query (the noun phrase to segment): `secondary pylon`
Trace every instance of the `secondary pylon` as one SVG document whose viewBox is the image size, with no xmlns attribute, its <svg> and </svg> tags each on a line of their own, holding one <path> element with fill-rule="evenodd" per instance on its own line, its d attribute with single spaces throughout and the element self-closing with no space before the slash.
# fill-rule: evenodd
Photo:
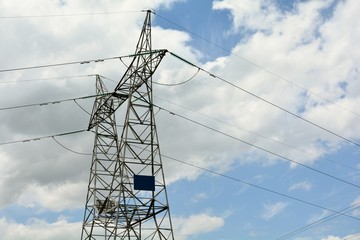
<svg viewBox="0 0 360 240">
<path fill-rule="evenodd" d="M 148 10 L 132 62 L 113 92 L 108 92 L 99 75 L 96 76 L 97 97 L 95 101 L 88 129 L 93 129 L 95 137 L 87 196 L 81 238 L 83 240 L 104 239 L 115 240 L 122 239 L 131 240 L 140 239 L 173 240 L 174 238 L 168 203 L 165 181 L 154 115 L 153 101 L 152 76 L 165 55 L 166 50 L 152 50 L 151 33 L 151 11 Z M 120 139 L 118 136 L 115 115 L 116 110 L 127 101 L 126 112 Z"/>
</svg>

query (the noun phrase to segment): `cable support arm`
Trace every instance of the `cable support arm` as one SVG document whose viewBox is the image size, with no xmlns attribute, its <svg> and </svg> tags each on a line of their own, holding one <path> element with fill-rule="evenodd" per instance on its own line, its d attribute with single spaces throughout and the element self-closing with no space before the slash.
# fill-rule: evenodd
<svg viewBox="0 0 360 240">
<path fill-rule="evenodd" d="M 92 129 L 95 125 L 99 124 L 102 120 L 96 117 L 105 109 L 108 109 L 107 115 L 110 116 L 135 92 L 146 82 L 149 80 L 157 68 L 167 51 L 165 48 L 160 50 L 146 51 L 139 52 L 136 54 L 134 54 L 134 58 L 120 81 L 113 92 L 103 100 L 102 104 L 94 107 L 89 123 L 88 130 Z M 113 101 L 113 106 L 109 108 L 110 101 Z"/>
</svg>

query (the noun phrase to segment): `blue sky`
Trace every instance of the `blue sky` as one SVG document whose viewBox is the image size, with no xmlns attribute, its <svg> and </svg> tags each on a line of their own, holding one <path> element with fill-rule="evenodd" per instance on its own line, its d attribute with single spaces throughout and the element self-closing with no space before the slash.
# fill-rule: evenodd
<svg viewBox="0 0 360 240">
<path fill-rule="evenodd" d="M 156 114 L 161 153 L 194 166 L 187 165 L 173 159 L 163 157 L 169 200 L 176 240 L 233 240 L 237 239 L 274 240 L 332 214 L 329 210 L 339 211 L 360 202 L 359 124 L 359 79 L 360 49 L 358 45 L 360 30 L 356 24 L 359 1 L 283 1 L 250 0 L 238 1 L 223 0 L 183 1 L 110 1 L 102 2 L 37 0 L 33 3 L 0 1 L 0 50 L 9 56 L 1 61 L 1 69 L 85 60 L 132 54 L 145 15 L 141 9 L 154 9 L 153 22 L 153 44 L 175 53 L 207 71 L 199 71 L 189 83 L 171 87 L 155 85 L 155 103 L 175 114 L 160 111 Z M 63 148 L 50 138 L 24 143 L 0 145 L 0 197 L 0 234 L 7 240 L 22 239 L 79 239 L 91 157 L 73 153 Z M 118 61 L 36 69 L 24 71 L 0 71 L 0 108 L 87 96 L 94 93 L 94 78 L 91 74 L 98 73 L 110 79 L 104 81 L 111 90 L 127 68 Z M 88 99 L 0 111 L 0 143 L 44 136 L 87 128 L 89 117 L 78 105 L 90 112 L 94 99 Z M 310 240 L 359 240 L 360 207 L 343 215 L 285 239 Z M 162 83 L 180 83 L 196 74 L 195 68 L 167 54 L 153 80 Z M 55 138 L 65 146 L 80 153 L 91 153 L 93 136 L 90 132 Z M 314 124 L 303 121 L 273 105 L 292 112 Z M 207 126 L 213 130 L 185 120 L 182 116 Z M 303 165 L 290 164 L 289 159 Z M 258 148 L 264 149 L 275 154 L 266 153 Z M 120 112 L 116 119 L 122 122 Z"/>
</svg>

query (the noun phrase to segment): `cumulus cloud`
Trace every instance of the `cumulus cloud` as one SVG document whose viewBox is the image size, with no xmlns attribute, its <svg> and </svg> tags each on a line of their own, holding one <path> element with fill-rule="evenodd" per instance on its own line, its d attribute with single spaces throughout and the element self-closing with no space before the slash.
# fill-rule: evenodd
<svg viewBox="0 0 360 240">
<path fill-rule="evenodd" d="M 85 199 L 86 190 L 85 186 L 88 184 L 85 182 L 66 182 L 62 183 L 47 185 L 42 185 L 36 184 L 28 186 L 26 190 L 22 192 L 18 199 L 18 204 L 27 207 L 38 207 L 43 209 L 47 209 L 51 211 L 60 211 L 70 209 L 74 209 L 81 208 Z"/>
<path fill-rule="evenodd" d="M 220 228 L 224 225 L 225 221 L 222 217 L 214 216 L 205 213 L 203 214 L 191 215 L 188 217 L 175 217 L 173 223 L 174 221 L 175 233 L 178 239 L 185 240 L 192 236 L 195 236 L 202 233 L 206 233 L 214 231 Z"/>
<path fill-rule="evenodd" d="M 46 240 L 50 239 L 54 240 L 67 239 L 72 240 L 79 239 L 81 224 L 83 223 L 77 222 L 72 223 L 64 219 L 59 219 L 52 223 L 47 222 L 39 219 L 31 219 L 25 224 L 21 224 L 1 217 L 0 222 L 0 230 L 3 239 L 10 240 L 20 239 L 29 240 L 39 239 L 40 240 Z M 225 223 L 223 218 L 206 214 L 197 214 L 186 217 L 174 217 L 173 220 L 174 230 L 176 235 L 176 239 L 185 240 L 203 233 L 208 233 L 216 230 L 222 227 Z"/>
<path fill-rule="evenodd" d="M 350 235 L 343 237 L 333 236 L 331 235 L 321 239 L 322 240 L 349 240 L 347 239 L 351 240 L 349 239 L 354 240 L 359 240 L 360 238 L 360 234 L 352 234 L 354 235 Z"/>
<path fill-rule="evenodd" d="M 26 240 L 32 240 L 37 239 L 42 240 L 46 240 L 50 239 L 55 240 L 61 240 L 65 239 L 72 240 L 79 239 L 80 236 L 79 231 L 82 223 L 70 223 L 65 220 L 60 219 L 53 223 L 49 223 L 45 221 L 38 219 L 33 219 L 25 224 L 21 224 L 2 218 L 0 220 L 0 230 L 2 239 L 11 240 L 23 239 Z"/>
<path fill-rule="evenodd" d="M 326 238 L 322 238 L 322 240 L 342 240 L 342 238 L 334 236 L 327 236 Z"/>
<path fill-rule="evenodd" d="M 284 15 L 271 3 L 259 1 L 243 1 L 241 8 L 228 1 L 214 1 L 214 10 L 233 9 L 231 13 L 234 18 L 234 28 L 238 28 L 240 23 L 254 29 L 266 28 L 272 30 L 265 33 L 260 31 L 237 43 L 230 56 L 219 58 L 204 64 L 205 68 L 238 85 L 287 109 L 294 111 L 302 110 L 301 115 L 349 137 L 360 135 L 356 117 L 345 111 L 334 119 L 331 113 L 339 111 L 337 104 L 353 110 L 359 101 L 355 91 L 357 82 L 352 74 L 357 66 L 354 43 L 340 43 L 332 29 L 341 29 L 344 38 L 354 42 L 357 38 L 346 33 L 359 34 L 354 30 L 348 31 L 342 27 L 351 18 L 346 9 L 357 10 L 357 5 L 350 1 L 339 4 L 332 19 L 320 21 L 321 10 L 329 6 L 329 1 L 322 1 L 300 3 L 296 11 Z M 218 122 L 199 115 L 191 117 L 244 140 L 304 163 L 313 163 L 326 152 L 337 149 L 340 141 L 307 124 L 296 121 L 282 112 L 248 95 L 211 78 L 207 74 L 199 73 L 196 77 L 196 84 L 177 88 L 156 87 L 156 95 L 223 121 Z M 109 56 L 133 51 L 143 19 L 143 14 L 114 14 L 98 19 L 87 17 L 50 18 L 46 21 L 36 18 L 12 21 L 6 31 L 2 28 L 2 46 L 20 46 L 10 54 L 6 54 L 9 48 L 3 48 L 4 54 L 11 57 L 1 66 L 10 67 L 9 63 L 25 67 L 29 62 L 35 64 Z M 250 151 L 250 147 L 172 116 L 160 111 L 157 120 L 162 152 L 200 166 L 226 172 L 237 161 L 256 164 L 258 160 L 272 162 L 277 158 L 257 151 Z M 22 152 L 16 147 L 7 147 L 4 152 L 14 168 L 27 173 L 18 175 L 16 170 L 3 184 L 7 185 L 16 178 L 20 189 L 26 189 L 30 179 L 41 184 L 62 182 L 66 180 L 87 181 L 87 161 L 82 157 L 63 152 L 61 156 L 54 154 L 54 142 L 43 142 L 43 150 L 39 146 L 21 145 Z M 87 127 L 88 115 L 74 104 L 67 104 L 21 111 L 11 111 L 1 117 L 2 140 L 25 138 Z M 1 86 L 3 97 L 14 104 L 59 99 L 94 93 L 93 77 L 75 81 L 65 80 L 27 87 L 13 85 Z M 2 9 L 8 15 L 57 14 L 95 10 L 144 8 L 151 3 L 141 4 L 127 1 L 99 4 L 84 4 L 80 1 L 68 2 L 60 6 L 53 2 L 42 3 L 38 0 L 36 4 L 26 3 L 23 8 L 16 8 L 16 1 L 12 4 L 6 3 Z M 2 75 L 2 80 L 14 79 L 19 80 L 79 74 L 102 73 L 112 79 L 118 79 L 125 67 L 118 64 L 105 63 L 57 69 L 44 69 L 44 71 L 14 72 Z M 155 47 L 169 49 L 197 63 L 197 52 L 189 46 L 190 36 L 184 32 L 154 27 Z M 157 74 L 157 80 L 164 83 L 179 82 L 190 77 L 196 70 L 179 61 L 167 56 L 162 63 Z M 194 180 L 201 174 L 200 170 L 164 159 L 168 184 L 182 179 Z M 287 77 L 297 85 L 301 85 L 330 99 L 334 102 L 328 103 L 288 83 L 241 60 L 240 55 Z M 91 153 L 92 135 L 66 139 L 66 144 Z M 157 103 L 186 115 L 190 112 L 158 99 Z M 151 1 L 153 7 L 170 6 L 162 1 Z M 86 109 L 91 110 L 92 101 L 81 103 Z M 291 149 L 278 142 L 285 142 L 299 149 Z M 18 197 L 18 192 L 3 195 Z M 275 22 L 266 26 L 259 26 L 260 22 L 268 23 Z M 113 22 L 127 22 L 121 27 Z M 9 93 L 18 92 L 19 98 Z M 309 29 L 317 34 L 308 34 Z M 112 82 L 107 82 L 110 90 Z M 237 19 L 249 19 L 244 22 Z M 43 167 L 49 171 L 40 171 Z M 10 36 L 18 36 L 15 40 Z"/>
<path fill-rule="evenodd" d="M 236 42 L 230 54 L 202 64 L 198 59 L 200 53 L 190 46 L 191 36 L 185 32 L 157 27 L 153 27 L 154 47 L 168 49 L 245 89 L 280 106 L 351 139 L 360 138 L 360 127 L 357 117 L 350 111 L 357 111 L 360 102 L 358 72 L 360 50 L 358 42 L 360 31 L 353 23 L 358 22 L 359 1 L 321 1 L 299 1 L 292 12 L 282 12 L 271 1 L 255 0 L 234 1 L 219 0 L 214 2 L 213 8 L 219 11 L 229 10 L 234 24 L 228 32 L 235 35 L 240 32 L 247 35 Z M 171 88 L 155 86 L 158 104 L 249 142 L 303 163 L 312 164 L 326 154 L 339 149 L 342 145 L 342 141 L 263 102 L 200 71 L 196 76 L 194 84 Z M 7 68 L 114 56 L 133 53 L 143 19 L 144 13 L 131 14 L 111 14 L 100 17 L 90 16 L 12 19 L 2 19 L 0 50 L 6 58 L 0 60 L 2 68 Z M 0 207 L 16 203 L 25 206 L 34 206 L 55 211 L 79 207 L 89 174 L 90 158 L 69 152 L 50 139 L 34 142 L 3 146 L 0 150 L 1 175 L 0 186 Z M 225 173 L 235 164 L 277 163 L 277 157 L 253 150 L 250 146 L 209 131 L 161 111 L 156 115 L 162 153 L 204 167 Z M 117 82 L 126 68 L 117 60 L 112 62 L 45 69 L 41 71 L 15 71 L 1 74 L 0 80 L 13 82 L 0 85 L 1 100 L 4 104 L 19 105 L 94 94 L 94 78 L 86 75 L 100 73 Z M 0 142 L 24 139 L 86 128 L 90 117 L 72 102 L 35 108 L 1 112 Z M 175 1 L 154 0 L 148 1 L 46 1 L 42 0 L 26 1 L 1 1 L 0 16 L 57 15 L 76 13 L 111 11 L 118 9 L 139 10 L 150 8 L 170 7 Z M 184 238 L 218 229 L 225 224 L 222 218 L 204 214 L 177 219 L 179 226 L 178 231 Z M 167 55 L 156 73 L 156 80 L 163 83 L 177 83 L 190 78 L 197 70 Z M 167 183 L 171 184 L 182 179 L 192 181 L 202 174 L 201 170 L 163 158 Z M 34 235 L 39 226 L 57 231 L 59 225 L 72 227 L 71 223 L 59 221 L 58 225 L 39 222 L 22 225 L 2 219 L 1 228 L 11 240 L 23 237 L 9 235 L 14 228 Z M 79 152 L 92 153 L 93 134 L 86 133 L 58 139 L 65 145 Z M 279 202 L 272 204 L 264 204 L 264 219 L 269 220 L 285 210 L 287 203 Z M 14 82 L 33 79 L 69 76 L 86 76 L 73 79 L 62 79 L 20 85 Z M 311 183 L 301 182 L 290 186 L 288 190 L 311 190 Z M 80 102 L 83 108 L 91 112 L 92 100 Z M 333 15 L 324 18 L 322 12 L 335 5 Z M 107 87 L 111 90 L 115 83 L 107 80 Z M 197 196 L 197 200 L 206 199 L 205 194 Z M 200 114 L 196 114 L 178 105 L 184 106 Z M 161 99 L 171 100 L 175 105 Z"/>
<path fill-rule="evenodd" d="M 213 8 L 217 10 L 230 10 L 232 14 L 234 27 L 233 31 L 237 31 L 241 27 L 259 30 L 263 30 L 271 28 L 281 16 L 274 4 L 268 1 L 258 0 L 252 1 L 248 0 L 235 2 L 227 0 L 220 1 L 213 1 Z"/>
</svg>

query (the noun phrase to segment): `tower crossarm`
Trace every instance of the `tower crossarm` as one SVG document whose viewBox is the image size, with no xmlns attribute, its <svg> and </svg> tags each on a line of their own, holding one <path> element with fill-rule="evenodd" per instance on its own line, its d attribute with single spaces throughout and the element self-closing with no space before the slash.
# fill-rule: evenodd
<svg viewBox="0 0 360 240">
<path fill-rule="evenodd" d="M 114 106 L 108 112 L 109 116 L 115 112 L 122 104 L 150 78 L 156 70 L 167 51 L 166 49 L 159 49 L 161 50 L 146 51 L 142 51 L 135 54 L 133 60 L 120 81 L 116 87 L 113 93 L 109 94 L 103 102 L 103 103 L 97 106 L 93 109 L 88 128 L 88 130 L 92 129 L 95 125 L 99 124 L 102 118 L 97 117 L 104 109 L 108 104 L 108 102 L 113 101 Z"/>
</svg>

